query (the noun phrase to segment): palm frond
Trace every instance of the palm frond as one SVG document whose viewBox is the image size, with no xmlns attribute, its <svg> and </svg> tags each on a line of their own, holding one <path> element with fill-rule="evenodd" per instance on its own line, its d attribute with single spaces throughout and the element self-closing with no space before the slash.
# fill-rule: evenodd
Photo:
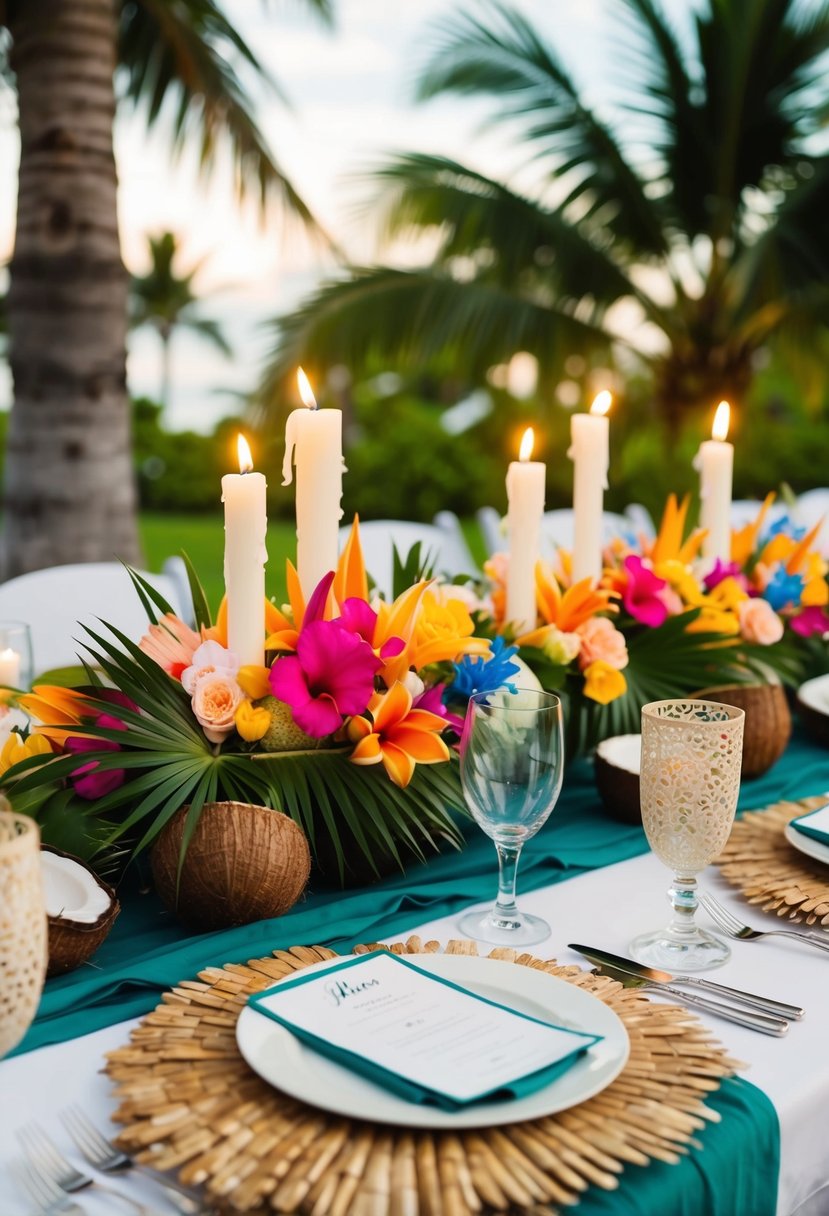
<svg viewBox="0 0 829 1216">
<path fill-rule="evenodd" d="M 560 301 L 534 299 L 480 277 L 466 282 L 432 269 L 410 270 L 380 267 L 354 268 L 350 279 L 325 283 L 295 311 L 275 322 L 278 337 L 257 394 L 264 405 L 277 400 L 284 380 L 300 359 L 362 364 L 376 351 L 412 367 L 451 351 L 457 365 L 478 373 L 523 349 L 536 355 L 544 374 L 575 349 L 607 351 L 611 340 L 600 325 L 602 309 L 598 303 L 579 309 Z"/>
<path fill-rule="evenodd" d="M 165 0 L 138 0 L 120 7 L 118 60 L 124 70 L 123 95 L 137 106 L 144 107 L 148 124 L 152 129 L 163 112 L 171 117 L 173 152 L 179 156 L 185 148 L 198 147 L 201 170 L 209 175 L 218 148 L 224 142 L 230 149 L 238 194 L 257 196 L 263 209 L 274 199 L 316 233 L 322 233 L 305 201 L 277 161 L 257 123 L 243 77 L 250 74 L 286 104 L 286 99 L 251 48 L 213 0 L 182 0 L 174 5 Z M 317 10 L 324 15 L 328 8 L 316 3 Z"/>
<path fill-rule="evenodd" d="M 485 0 L 474 9 L 446 18 L 437 26 L 437 45 L 420 76 L 417 96 L 428 99 L 444 92 L 498 98 L 489 123 L 517 125 L 535 157 L 546 156 L 557 176 L 571 174 L 573 182 L 567 203 L 578 204 L 580 213 L 600 218 L 619 240 L 630 242 L 639 255 L 665 255 L 667 248 L 659 201 L 648 197 L 643 180 L 631 165 L 631 152 L 624 149 L 608 124 L 602 122 L 582 101 L 579 89 L 552 49 L 518 10 L 498 0 Z"/>
</svg>

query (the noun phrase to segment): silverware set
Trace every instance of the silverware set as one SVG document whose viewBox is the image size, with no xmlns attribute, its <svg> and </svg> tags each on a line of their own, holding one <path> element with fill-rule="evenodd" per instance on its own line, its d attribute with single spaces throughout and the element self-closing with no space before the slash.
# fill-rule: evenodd
<svg viewBox="0 0 829 1216">
<path fill-rule="evenodd" d="M 570 948 L 585 956 L 599 973 L 611 977 L 626 987 L 662 993 L 673 997 L 689 1007 L 700 1009 L 724 1019 L 772 1036 L 781 1037 L 787 1033 L 790 1023 L 802 1019 L 805 1012 L 801 1007 L 757 994 L 746 992 L 699 976 L 677 975 L 654 969 L 596 947 L 571 943 Z M 721 931 L 731 938 L 744 941 L 754 941 L 769 936 L 783 936 L 829 953 L 829 938 L 801 930 L 785 929 L 759 930 L 745 924 L 708 893 L 697 892 L 698 901 Z"/>
<path fill-rule="evenodd" d="M 16 1135 L 24 1154 L 12 1170 L 20 1188 L 39 1208 L 42 1216 L 65 1212 L 68 1216 L 85 1216 L 85 1209 L 74 1200 L 75 1193 L 91 1188 L 110 1197 L 121 1208 L 141 1216 L 164 1216 L 159 1210 L 137 1200 L 120 1189 L 103 1183 L 68 1160 L 49 1136 L 37 1123 L 31 1123 L 19 1129 Z M 130 1171 L 148 1177 L 181 1216 L 197 1216 L 205 1210 L 203 1205 L 182 1188 L 139 1165 L 103 1136 L 78 1107 L 71 1107 L 62 1114 L 63 1123 L 83 1159 L 96 1170 L 106 1175 Z"/>
</svg>

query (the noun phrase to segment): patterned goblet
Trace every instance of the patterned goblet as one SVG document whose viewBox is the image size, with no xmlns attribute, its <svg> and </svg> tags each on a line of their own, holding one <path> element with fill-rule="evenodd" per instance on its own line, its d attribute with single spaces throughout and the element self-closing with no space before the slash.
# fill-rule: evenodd
<svg viewBox="0 0 829 1216">
<path fill-rule="evenodd" d="M 652 851 L 675 873 L 669 896 L 674 915 L 666 928 L 637 937 L 629 947 L 635 959 L 649 966 L 686 972 L 709 968 L 724 963 L 731 953 L 726 943 L 699 928 L 694 920 L 697 903 L 695 876 L 720 853 L 731 831 L 739 792 L 744 719 L 743 709 L 700 700 L 667 700 L 650 703 L 642 708 L 642 754 L 640 778 L 640 796 L 643 825 Z"/>
<path fill-rule="evenodd" d="M 0 1058 L 16 1046 L 33 1020 L 41 994 L 47 962 L 47 925 L 40 865 L 39 829 L 33 820 L 26 816 L 14 814 L 0 809 Z M 8 804 L 0 796 L 0 802 L 7 808 Z"/>
</svg>

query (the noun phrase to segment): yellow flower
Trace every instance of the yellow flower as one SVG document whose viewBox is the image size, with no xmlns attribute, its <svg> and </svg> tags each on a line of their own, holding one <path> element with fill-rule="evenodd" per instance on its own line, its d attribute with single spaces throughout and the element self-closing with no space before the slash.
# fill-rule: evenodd
<svg viewBox="0 0 829 1216">
<path fill-rule="evenodd" d="M 411 780 L 417 763 L 428 764 L 443 762 L 449 759 L 449 749 L 440 736 L 447 723 L 442 717 L 422 709 L 412 709 L 412 695 L 402 683 L 396 682 L 387 694 L 374 694 L 368 708 L 373 720 L 363 717 L 353 717 L 347 725 L 348 737 L 356 743 L 350 761 L 361 766 L 382 763 L 392 781 L 401 788 L 405 788 Z"/>
<path fill-rule="evenodd" d="M 666 580 L 670 586 L 680 597 L 686 605 L 697 599 L 699 595 L 699 585 L 690 567 L 676 559 L 667 559 L 654 567 L 654 572 L 657 576 Z"/>
<path fill-rule="evenodd" d="M 237 708 L 234 719 L 236 728 L 240 736 L 247 742 L 259 742 L 267 732 L 271 723 L 271 714 L 267 708 L 254 706 L 250 700 L 245 700 Z"/>
<path fill-rule="evenodd" d="M 16 732 L 12 732 L 0 750 L 0 776 L 4 775 L 10 768 L 25 759 L 39 755 L 51 754 L 52 749 L 45 736 L 41 734 L 32 734 L 25 740 Z"/>
<path fill-rule="evenodd" d="M 259 700 L 272 693 L 269 676 L 269 669 L 262 665 L 251 664 L 242 666 L 237 673 L 236 680 L 240 687 L 251 700 Z"/>
<path fill-rule="evenodd" d="M 686 627 L 688 632 L 716 632 L 735 636 L 740 633 L 739 606 L 749 597 L 733 577 L 728 577 L 706 594 L 701 591 L 694 597 L 688 598 L 689 607 L 699 607 L 701 611 L 699 617 Z"/>
<path fill-rule="evenodd" d="M 627 685 L 624 675 L 618 670 L 603 660 L 596 660 L 585 669 L 584 695 L 600 704 L 605 705 L 623 695 L 627 689 Z"/>
<path fill-rule="evenodd" d="M 413 667 L 418 671 L 430 664 L 445 661 L 453 661 L 463 654 L 486 655 L 490 649 L 489 640 L 474 638 L 474 624 L 466 606 L 460 599 L 452 598 L 442 602 L 431 590 L 427 590 L 422 597 L 415 625 L 411 658 Z"/>
<path fill-rule="evenodd" d="M 32 730 L 61 746 L 68 736 L 82 735 L 83 731 L 79 729 L 82 717 L 94 716 L 93 711 L 88 708 L 88 697 L 71 689 L 58 686 L 35 685 L 30 693 L 18 698 L 18 704 L 30 717 L 39 720 Z"/>
</svg>

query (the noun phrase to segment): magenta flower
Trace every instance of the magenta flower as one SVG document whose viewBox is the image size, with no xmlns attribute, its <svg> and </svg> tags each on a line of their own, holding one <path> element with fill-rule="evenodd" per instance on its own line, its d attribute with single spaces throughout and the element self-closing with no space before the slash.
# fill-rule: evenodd
<svg viewBox="0 0 829 1216">
<path fill-rule="evenodd" d="M 749 583 L 738 562 L 724 562 L 718 557 L 712 569 L 704 578 L 703 582 L 707 590 L 712 590 L 727 578 L 733 578 L 744 591 L 749 591 Z"/>
<path fill-rule="evenodd" d="M 626 611 L 639 622 L 653 628 L 662 625 L 668 616 L 668 606 L 660 596 L 667 586 L 666 580 L 658 577 L 638 556 L 630 555 L 624 560 L 624 566 L 628 574 L 628 578 L 623 597 L 623 603 Z"/>
<path fill-rule="evenodd" d="M 807 638 L 815 634 L 824 634 L 829 632 L 829 617 L 821 606 L 813 605 L 806 608 L 790 619 L 791 628 L 801 636 Z"/>
<path fill-rule="evenodd" d="M 364 639 L 344 628 L 339 621 L 312 620 L 310 624 L 303 623 L 297 644 L 296 654 L 277 659 L 270 670 L 270 683 L 274 696 L 290 705 L 295 723 L 310 736 L 320 739 L 338 729 L 344 717 L 363 713 L 374 691 L 374 675 L 383 664 Z"/>
<path fill-rule="evenodd" d="M 124 782 L 126 772 L 122 769 L 96 771 L 99 766 L 97 761 L 91 761 L 73 770 L 70 777 L 76 793 L 84 799 L 94 801 L 119 788 Z M 67 752 L 78 754 L 93 751 L 121 751 L 119 743 L 99 738 L 74 736 L 66 738 L 64 747 Z M 127 726 L 118 718 L 102 713 L 97 716 L 96 725 L 113 730 L 127 730 Z M 128 702 L 129 707 L 133 707 L 128 698 L 124 698 L 124 702 Z M 114 700 L 109 695 L 106 700 Z"/>
<path fill-rule="evenodd" d="M 439 683 L 427 689 L 412 701 L 412 708 L 422 709 L 444 718 L 448 724 L 459 736 L 463 730 L 464 718 L 448 709 L 443 700 L 443 695 L 446 688 L 446 683 Z"/>
<path fill-rule="evenodd" d="M 374 637 L 378 615 L 364 599 L 352 597 L 342 603 L 340 616 L 336 622 L 349 631 L 354 633 L 373 646 Z M 380 649 L 380 657 L 384 660 L 398 656 L 405 647 L 404 639 L 390 636 Z"/>
</svg>

